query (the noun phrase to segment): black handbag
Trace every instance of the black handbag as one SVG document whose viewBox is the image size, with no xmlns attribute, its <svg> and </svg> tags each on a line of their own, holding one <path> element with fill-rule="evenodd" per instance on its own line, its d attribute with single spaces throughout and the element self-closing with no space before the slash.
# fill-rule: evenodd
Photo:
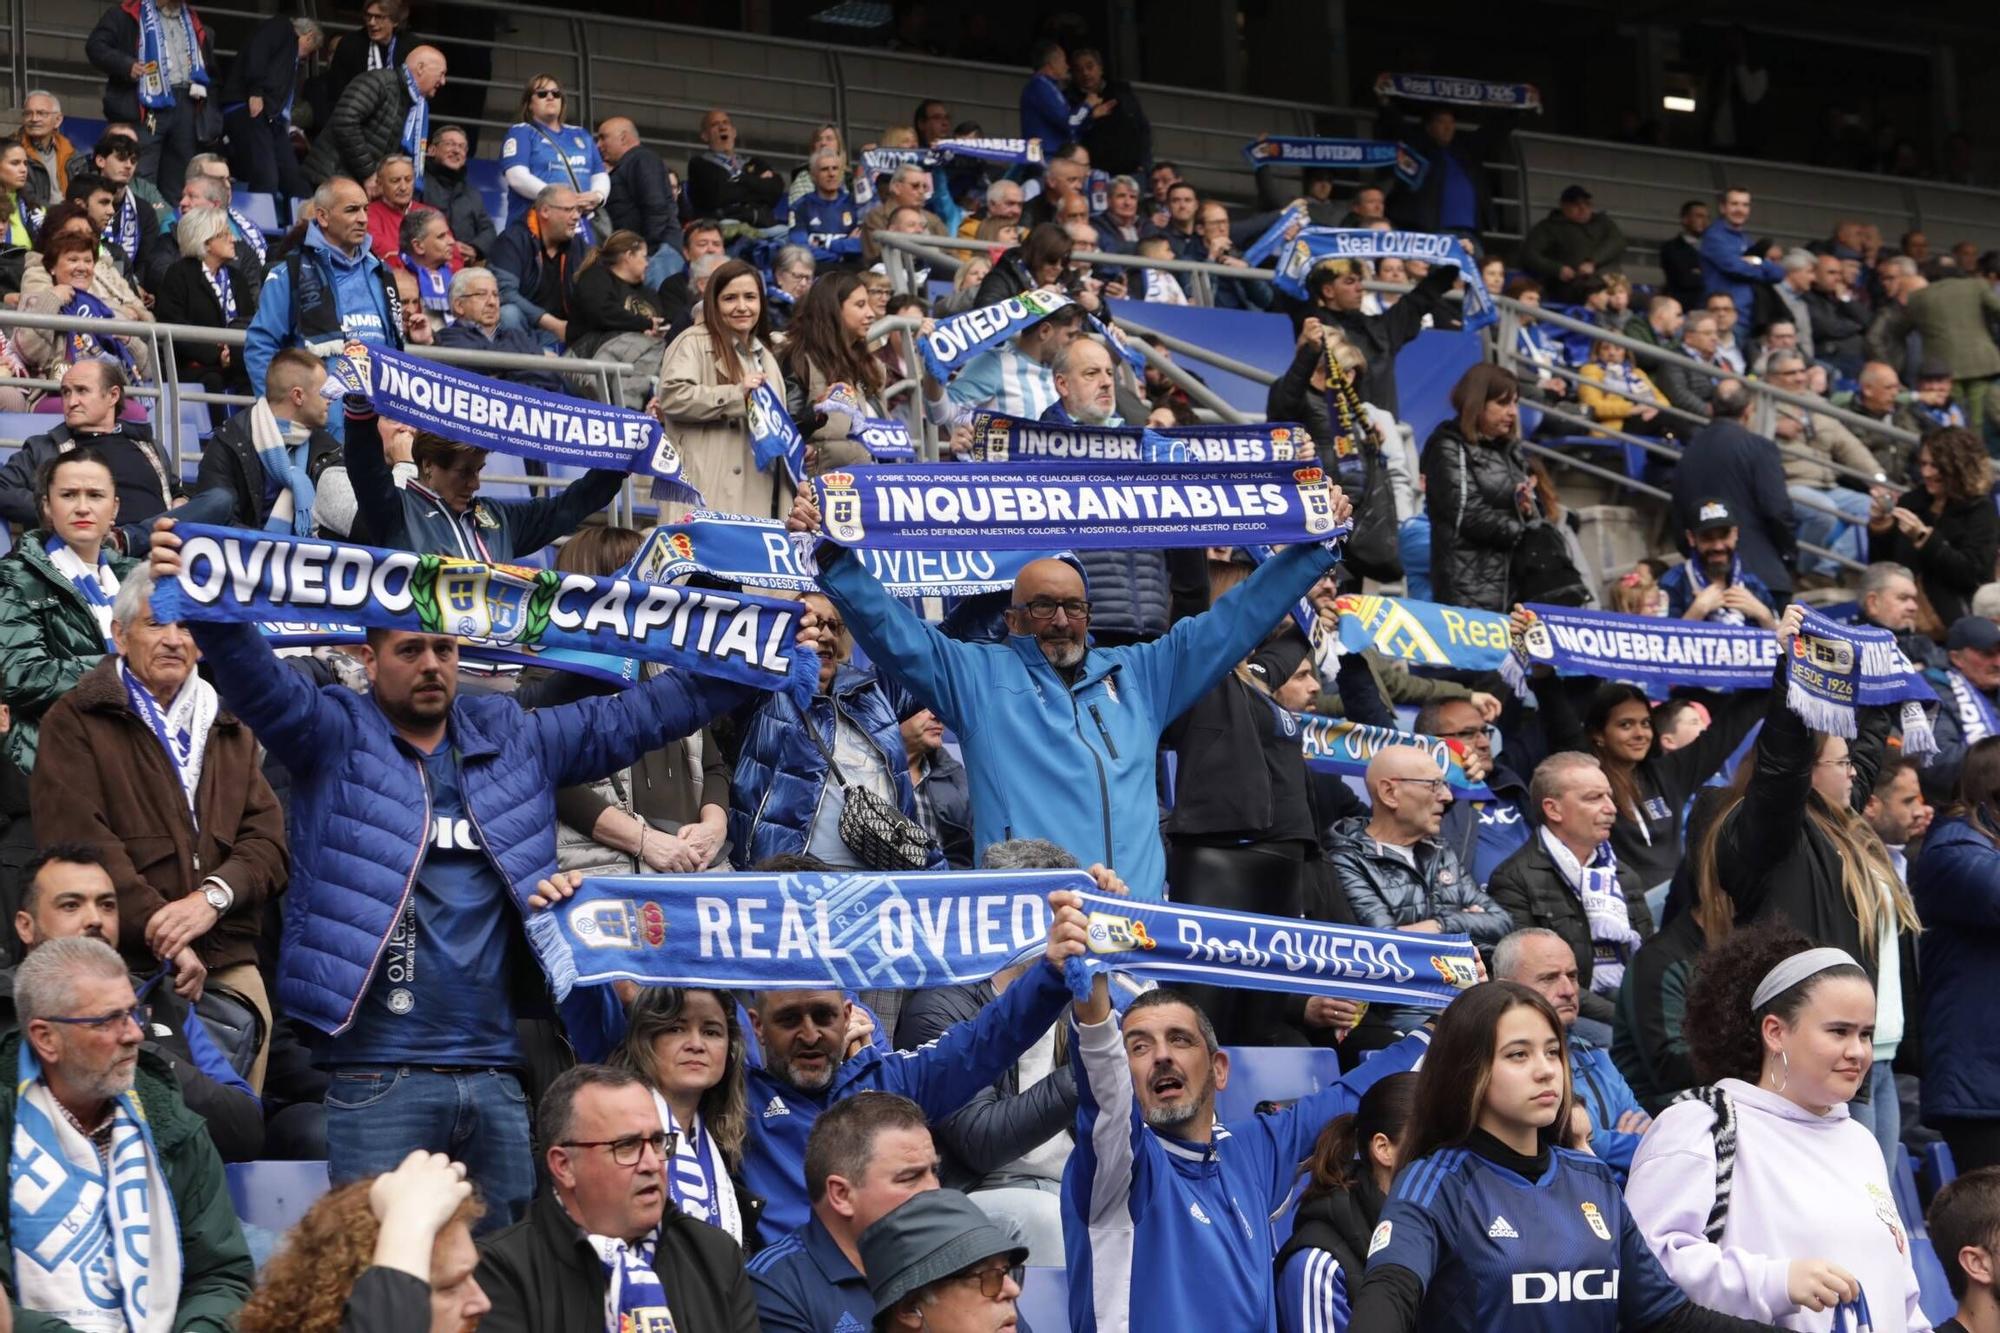
<svg viewBox="0 0 2000 1333">
<path fill-rule="evenodd" d="M 807 738 L 827 761 L 830 777 L 840 786 L 845 800 L 837 829 L 842 841 L 867 868 L 885 871 L 919 871 L 934 864 L 942 857 L 938 846 L 921 826 L 871 789 L 848 783 L 828 746 L 822 741 L 810 719 L 799 716 Z M 840 715 L 837 702 L 832 704 L 837 726 Z"/>
</svg>

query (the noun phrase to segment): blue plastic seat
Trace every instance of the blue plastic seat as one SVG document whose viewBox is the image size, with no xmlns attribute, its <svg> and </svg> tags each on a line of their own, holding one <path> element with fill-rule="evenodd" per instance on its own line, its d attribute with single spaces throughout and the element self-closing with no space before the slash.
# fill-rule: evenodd
<svg viewBox="0 0 2000 1333">
<path fill-rule="evenodd" d="M 41 413 L 23 412 L 0 413 L 0 446 L 16 447 L 31 437 L 49 432 L 62 423 L 60 417 Z"/>
<path fill-rule="evenodd" d="M 1908 1235 L 1911 1261 L 1919 1283 L 1921 1307 L 1934 1326 L 1954 1316 L 1957 1303 L 1951 1292 L 1944 1267 L 1930 1239 L 1917 1191 L 1915 1178 L 1907 1152 L 1899 1152 L 1891 1179 L 1892 1194 Z"/>
<path fill-rule="evenodd" d="M 1024 1326 L 1033 1329 L 1035 1333 L 1067 1333 L 1070 1328 L 1066 1269 L 1058 1267 L 1030 1267 L 1025 1270 L 1022 1295 L 1017 1303 L 1017 1315 Z"/>
<path fill-rule="evenodd" d="M 1246 1119 L 1255 1114 L 1255 1106 L 1262 1101 L 1292 1102 L 1319 1091 L 1338 1080 L 1341 1072 L 1335 1052 L 1317 1047 L 1229 1047 L 1230 1066 L 1228 1084 L 1218 1092 L 1216 1114 L 1224 1123 Z"/>
<path fill-rule="evenodd" d="M 1940 1141 L 1926 1145 L 1922 1151 L 1917 1171 L 1922 1198 L 1930 1199 L 1947 1184 L 1954 1180 L 1958 1174 L 1953 1155 L 1947 1143 Z"/>
<path fill-rule="evenodd" d="M 329 1188 L 328 1165 L 323 1161 L 256 1161 L 226 1165 L 225 1169 L 232 1200 L 240 1220 L 279 1233 L 287 1232 Z"/>
<path fill-rule="evenodd" d="M 267 194 L 252 192 L 239 185 L 232 190 L 232 205 L 262 231 L 268 234 L 282 232 L 286 229 L 278 216 L 273 198 Z"/>
</svg>

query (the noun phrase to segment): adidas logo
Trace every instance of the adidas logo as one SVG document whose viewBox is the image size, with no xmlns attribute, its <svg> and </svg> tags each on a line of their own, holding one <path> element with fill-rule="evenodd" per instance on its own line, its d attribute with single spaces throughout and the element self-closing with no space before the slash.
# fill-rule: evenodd
<svg viewBox="0 0 2000 1333">
<path fill-rule="evenodd" d="M 1197 1221 L 1205 1225 L 1212 1225 L 1209 1218 L 1197 1202 L 1191 1202 L 1189 1208 L 1190 1215 Z"/>
<path fill-rule="evenodd" d="M 780 1097 L 774 1096 L 762 1114 L 762 1119 L 769 1119 L 782 1116 L 787 1116 L 791 1113 Z"/>
<path fill-rule="evenodd" d="M 1519 1233 L 1504 1217 L 1496 1214 L 1488 1229 L 1487 1234 L 1489 1238 L 1502 1239 L 1519 1239 Z"/>
<path fill-rule="evenodd" d="M 833 1333 L 867 1333 L 865 1327 L 848 1312 L 843 1312 L 840 1321 L 834 1326 Z"/>
</svg>

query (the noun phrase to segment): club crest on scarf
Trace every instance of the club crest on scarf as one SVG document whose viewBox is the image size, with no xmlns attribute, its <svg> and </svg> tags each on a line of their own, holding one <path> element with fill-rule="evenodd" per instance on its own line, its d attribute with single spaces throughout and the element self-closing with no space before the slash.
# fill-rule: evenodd
<svg viewBox="0 0 2000 1333">
<path fill-rule="evenodd" d="M 855 488 L 855 479 L 851 473 L 837 471 L 824 474 L 819 480 L 824 504 L 823 520 L 827 533 L 833 540 L 845 544 L 859 543 L 866 535 L 861 495 Z"/>
<path fill-rule="evenodd" d="M 561 584 L 557 572 L 509 565 L 489 565 L 436 555 L 423 556 L 411 578 L 410 591 L 424 632 L 452 634 L 478 642 L 529 646 L 538 643 L 550 624 L 550 613 Z"/>
<path fill-rule="evenodd" d="M 1112 954 L 1140 950 L 1153 950 L 1157 943 L 1148 935 L 1145 923 L 1127 917 L 1099 912 L 1089 914 L 1087 925 L 1087 940 L 1090 951 L 1096 954 Z"/>
<path fill-rule="evenodd" d="M 1332 532 L 1336 525 L 1332 505 L 1330 488 L 1325 471 L 1316 465 L 1294 469 L 1292 476 L 1304 513 L 1306 529 L 1311 536 L 1322 536 Z"/>
</svg>

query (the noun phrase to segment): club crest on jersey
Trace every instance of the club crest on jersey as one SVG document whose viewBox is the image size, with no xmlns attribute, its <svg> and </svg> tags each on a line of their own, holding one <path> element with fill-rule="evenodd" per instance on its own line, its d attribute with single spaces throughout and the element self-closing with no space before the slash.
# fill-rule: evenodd
<svg viewBox="0 0 2000 1333">
<path fill-rule="evenodd" d="M 1877 1185 L 1871 1183 L 1865 1186 L 1876 1216 L 1889 1230 L 1897 1245 L 1899 1253 L 1907 1253 L 1907 1243 L 1899 1212 L 1892 1197 Z"/>
<path fill-rule="evenodd" d="M 1607 1223 L 1598 1206 L 1592 1202 L 1586 1201 L 1581 1204 L 1581 1211 L 1592 1232 L 1601 1240 L 1609 1242 L 1612 1237 Z"/>
<path fill-rule="evenodd" d="M 1372 1234 L 1366 1257 L 1371 1258 L 1389 1245 L 1392 1235 L 1392 1225 L 1391 1221 L 1383 1220 Z"/>
</svg>

